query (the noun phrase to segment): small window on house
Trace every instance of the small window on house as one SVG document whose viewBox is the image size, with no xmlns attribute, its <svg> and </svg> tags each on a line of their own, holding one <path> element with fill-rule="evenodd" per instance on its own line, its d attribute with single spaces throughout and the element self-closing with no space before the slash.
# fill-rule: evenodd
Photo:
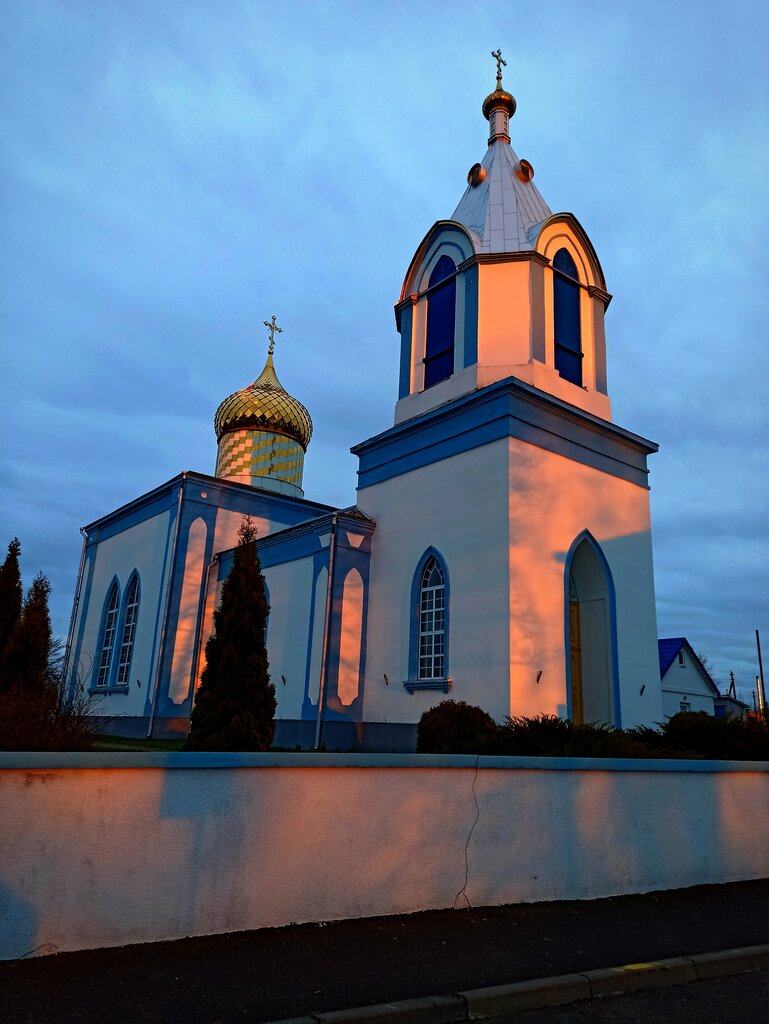
<svg viewBox="0 0 769 1024">
<path fill-rule="evenodd" d="M 442 570 L 437 560 L 432 555 L 425 566 L 422 576 L 420 591 L 419 616 L 419 680 L 426 680 L 444 679 L 445 673 L 445 582 Z"/>
<path fill-rule="evenodd" d="M 430 276 L 427 313 L 427 322 L 424 364 L 424 389 L 429 388 L 451 376 L 454 371 L 454 346 L 456 291 L 456 266 L 450 257 L 443 255 L 438 260 Z"/>
<path fill-rule="evenodd" d="M 690 712 L 691 708 L 691 704 L 686 700 L 680 702 L 680 712 L 685 713 Z"/>
<path fill-rule="evenodd" d="M 98 666 L 97 686 L 102 687 L 106 686 L 108 681 L 113 648 L 114 648 L 119 599 L 117 582 L 114 582 L 109 592 L 105 606 L 103 625 L 102 643 L 98 661 Z"/>
<path fill-rule="evenodd" d="M 575 263 L 568 251 L 564 247 L 555 254 L 553 261 L 555 368 L 563 378 L 579 386 L 582 386 L 582 361 L 579 277 Z"/>
<path fill-rule="evenodd" d="M 685 667 L 685 655 L 683 649 L 678 652 L 678 663 L 679 667 Z"/>
<path fill-rule="evenodd" d="M 130 672 L 139 602 L 139 590 L 138 577 L 134 575 L 129 586 L 126 603 L 116 684 L 120 686 L 129 685 Z"/>
</svg>

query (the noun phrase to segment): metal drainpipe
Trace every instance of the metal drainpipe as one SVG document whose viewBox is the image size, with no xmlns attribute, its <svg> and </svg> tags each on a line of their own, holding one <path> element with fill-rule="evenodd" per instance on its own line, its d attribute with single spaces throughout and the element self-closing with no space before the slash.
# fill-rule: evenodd
<svg viewBox="0 0 769 1024">
<path fill-rule="evenodd" d="M 66 690 L 66 682 L 68 673 L 74 629 L 80 598 L 87 540 L 87 532 L 85 528 L 81 526 L 80 531 L 83 538 L 83 544 L 81 550 L 81 555 L 77 578 L 76 589 L 68 632 L 62 671 L 62 691 Z M 62 692 L 60 699 L 64 696 Z"/>
<path fill-rule="evenodd" d="M 159 691 L 159 681 L 161 665 L 164 652 L 171 587 L 175 562 L 182 507 L 183 494 L 187 476 L 186 470 L 182 474 L 177 505 L 177 512 L 171 549 L 171 555 L 164 599 L 164 604 L 161 622 L 161 633 L 158 646 L 158 651 L 154 677 L 150 719 L 148 727 L 147 738 L 151 738 L 156 714 Z"/>
<path fill-rule="evenodd" d="M 330 621 L 332 605 L 334 558 L 335 554 L 335 541 L 337 518 L 337 513 L 333 512 L 331 520 L 331 529 L 329 545 L 329 559 L 324 631 L 321 661 L 321 670 L 318 700 L 318 714 L 316 727 L 315 750 L 319 749 L 321 744 L 324 706 L 327 676 L 327 664 L 329 643 Z"/>
</svg>

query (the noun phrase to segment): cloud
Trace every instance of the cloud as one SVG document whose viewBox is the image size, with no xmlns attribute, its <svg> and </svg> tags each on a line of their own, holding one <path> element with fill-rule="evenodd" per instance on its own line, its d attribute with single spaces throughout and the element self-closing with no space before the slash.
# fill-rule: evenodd
<svg viewBox="0 0 769 1024">
<path fill-rule="evenodd" d="M 494 83 L 490 50 L 500 44 L 509 62 L 504 77 L 520 103 L 512 128 L 515 149 L 534 164 L 537 183 L 552 208 L 573 210 L 594 241 L 614 297 L 607 319 L 610 388 L 616 422 L 662 443 L 651 474 L 660 631 L 689 637 L 712 657 L 721 676 L 732 667 L 751 682 L 756 625 L 769 632 L 767 533 L 767 375 L 765 259 L 769 237 L 765 184 L 769 170 L 769 75 L 765 61 L 768 15 L 760 4 L 710 4 L 710 17 L 659 2 L 527 8 L 494 4 L 198 3 L 134 3 L 72 3 L 7 4 L 5 61 L 0 74 L 0 189 L 3 219 L 0 384 L 3 432 L 2 470 L 10 493 L 0 515 L 3 536 L 21 535 L 26 576 L 43 567 L 53 576 L 56 628 L 65 632 L 79 551 L 78 527 L 186 468 L 211 470 L 216 455 L 211 420 L 220 399 L 258 374 L 265 354 L 260 322 L 275 312 L 286 327 L 277 352 L 279 375 L 314 415 L 315 436 L 306 459 L 305 490 L 320 501 L 350 503 L 355 481 L 350 445 L 389 426 L 396 395 L 399 350 L 391 308 L 414 250 L 433 221 L 450 215 L 464 188 L 464 173 L 486 150 L 480 103 Z"/>
</svg>

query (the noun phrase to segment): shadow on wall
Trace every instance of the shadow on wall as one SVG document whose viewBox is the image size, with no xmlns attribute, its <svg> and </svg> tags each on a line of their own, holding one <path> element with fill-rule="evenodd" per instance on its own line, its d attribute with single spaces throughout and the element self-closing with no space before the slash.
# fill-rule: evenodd
<svg viewBox="0 0 769 1024">
<path fill-rule="evenodd" d="M 3 922 L 3 930 L 7 930 L 6 938 L 3 943 L 10 951 L 9 959 L 19 959 L 32 955 L 56 952 L 59 948 L 49 943 L 42 947 L 36 947 L 38 928 L 38 915 L 32 905 L 0 880 L 0 922 Z"/>
<path fill-rule="evenodd" d="M 410 784 L 409 773 L 386 773 L 389 794 L 382 808 L 382 771 L 317 767 L 310 771 L 262 770 L 198 771 L 192 788 L 189 772 L 166 772 L 160 806 L 161 818 L 174 822 L 175 873 L 173 922 L 180 934 L 212 933 L 247 927 L 279 926 L 290 923 L 386 914 L 449 906 L 464 880 L 464 847 L 474 816 L 471 773 L 463 771 L 440 801 Z M 365 857 L 348 856 L 365 835 Z"/>
<path fill-rule="evenodd" d="M 731 823 L 720 805 L 719 787 L 737 790 L 738 775 L 718 777 L 706 772 L 655 773 L 606 771 L 516 772 L 513 789 L 507 774 L 480 770 L 476 786 L 480 816 L 468 848 L 468 897 L 474 906 L 568 898 L 580 899 L 728 881 L 754 877 L 761 838 L 745 836 L 747 821 L 736 808 Z M 520 827 L 524 821 L 551 822 L 551 827 L 536 829 Z M 735 852 L 747 843 L 749 847 L 735 865 Z M 516 869 L 505 878 L 500 866 Z M 757 776 L 756 795 L 761 787 L 761 776 Z M 650 786 L 654 787 L 654 799 L 649 799 Z M 500 859 L 500 848 L 510 852 Z"/>
</svg>

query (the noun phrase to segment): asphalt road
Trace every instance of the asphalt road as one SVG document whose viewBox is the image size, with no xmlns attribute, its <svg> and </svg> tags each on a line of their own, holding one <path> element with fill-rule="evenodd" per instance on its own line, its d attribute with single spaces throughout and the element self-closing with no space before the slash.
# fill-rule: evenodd
<svg viewBox="0 0 769 1024">
<path fill-rule="evenodd" d="M 137 1024 L 226 1024 L 273 1021 L 309 1014 L 545 977 L 769 942 L 769 879 L 589 901 L 554 902 L 456 910 L 305 925 L 55 955 L 0 964 L 0 1022 L 11 1024 Z M 762 1022 L 769 1021 L 769 1004 Z"/>
<path fill-rule="evenodd" d="M 635 993 L 623 996 L 608 997 L 543 1010 L 531 1011 L 513 1016 L 496 1018 L 492 1024 L 766 1024 L 769 1019 L 769 974 L 762 972 L 680 986 Z"/>
</svg>

